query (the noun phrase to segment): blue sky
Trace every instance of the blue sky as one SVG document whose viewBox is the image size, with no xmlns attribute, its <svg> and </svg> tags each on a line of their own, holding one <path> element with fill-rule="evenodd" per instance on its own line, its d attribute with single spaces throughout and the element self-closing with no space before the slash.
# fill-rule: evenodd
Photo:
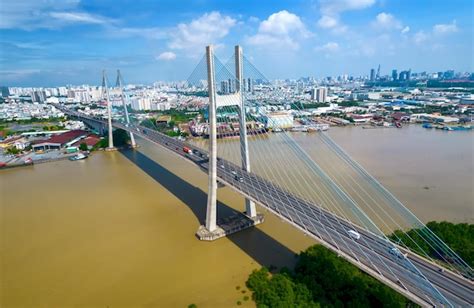
<svg viewBox="0 0 474 308">
<path fill-rule="evenodd" d="M 365 75 L 380 63 L 382 74 L 389 74 L 392 68 L 419 71 L 435 71 L 451 69 L 458 71 L 473 71 L 474 7 L 473 0 L 344 0 L 240 1 L 212 0 L 182 1 L 105 0 L 101 1 L 75 0 L 15 0 L 0 4 L 0 85 L 19 86 L 55 86 L 69 84 L 99 84 L 102 69 L 113 71 L 120 67 L 127 83 L 149 83 L 159 80 L 181 80 L 186 79 L 203 54 L 205 45 L 213 43 L 221 59 L 229 59 L 235 44 L 243 45 L 245 55 L 269 78 L 296 78 L 302 76 L 320 77 L 340 74 Z"/>
</svg>

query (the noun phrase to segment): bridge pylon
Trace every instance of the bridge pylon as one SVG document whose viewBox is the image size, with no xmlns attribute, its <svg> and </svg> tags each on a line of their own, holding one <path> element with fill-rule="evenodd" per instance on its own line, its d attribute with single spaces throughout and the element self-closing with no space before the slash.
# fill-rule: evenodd
<svg viewBox="0 0 474 308">
<path fill-rule="evenodd" d="M 107 111 L 108 129 L 107 127 L 108 133 L 108 146 L 105 151 L 113 151 L 117 149 L 114 147 L 113 138 L 112 116 L 112 104 L 110 100 L 109 92 L 108 87 L 108 81 L 107 77 L 106 72 L 107 71 L 103 70 L 102 83 L 102 98 L 106 100 L 107 106 Z"/>
<path fill-rule="evenodd" d="M 127 103 L 128 99 L 128 95 L 127 97 L 123 88 L 123 81 L 121 73 L 119 69 L 117 71 L 117 75 L 116 86 L 120 89 L 120 93 L 123 109 L 124 107 L 124 113 L 127 126 L 128 125 L 130 125 L 130 120 L 128 110 L 128 105 Z M 131 144 L 132 148 L 136 148 L 137 146 L 133 132 L 129 132 Z"/>
<path fill-rule="evenodd" d="M 213 240 L 244 229 L 263 222 L 263 215 L 257 214 L 255 204 L 252 200 L 245 198 L 245 216 L 239 215 L 225 219 L 233 223 L 226 225 L 218 224 L 217 219 L 217 117 L 216 119 L 217 108 L 223 106 L 237 106 L 239 114 L 241 161 L 242 167 L 245 171 L 250 172 L 250 166 L 247 135 L 246 116 L 243 94 L 243 75 L 242 48 L 239 46 L 235 46 L 235 65 L 236 87 L 235 93 L 226 96 L 225 99 L 217 94 L 216 87 L 213 46 L 211 45 L 206 47 L 207 72 L 208 82 L 209 108 L 209 161 L 208 194 L 205 226 L 201 226 L 197 233 L 198 237 L 202 240 Z"/>
</svg>

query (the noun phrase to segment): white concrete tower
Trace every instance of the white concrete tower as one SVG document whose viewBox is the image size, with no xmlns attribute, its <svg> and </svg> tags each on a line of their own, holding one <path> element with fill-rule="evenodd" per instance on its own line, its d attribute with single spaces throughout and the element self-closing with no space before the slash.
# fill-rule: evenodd
<svg viewBox="0 0 474 308">
<path fill-rule="evenodd" d="M 120 90 L 122 103 L 124 110 L 126 123 L 129 125 L 130 121 L 127 106 L 128 97 L 127 97 L 123 88 L 122 82 L 122 78 L 119 68 L 117 71 L 117 78 L 116 85 Z M 137 147 L 134 136 L 133 132 L 129 132 L 132 147 L 135 148 Z"/>
<path fill-rule="evenodd" d="M 112 107 L 109 95 L 109 91 L 108 91 L 106 71 L 104 69 L 103 71 L 103 76 L 102 85 L 103 97 L 106 101 L 107 105 L 108 123 L 108 138 L 109 144 L 107 149 L 109 150 L 113 150 L 114 148 L 113 140 L 113 136 L 112 117 L 111 119 L 112 113 Z"/>
<path fill-rule="evenodd" d="M 206 222 L 205 226 L 208 231 L 213 232 L 217 227 L 216 218 L 217 220 L 217 209 L 216 205 L 217 197 L 217 137 L 216 124 L 217 96 L 215 86 L 214 54 L 212 45 L 206 47 L 207 68 L 208 78 L 209 111 L 209 168 L 208 189 L 208 193 L 206 217 Z"/>
<path fill-rule="evenodd" d="M 217 225 L 217 171 L 217 124 L 216 113 L 218 107 L 229 106 L 237 106 L 239 111 L 241 156 L 243 169 L 250 171 L 248 147 L 246 128 L 246 119 L 243 96 L 243 91 L 242 50 L 239 45 L 235 47 L 236 54 L 235 58 L 236 62 L 236 92 L 224 95 L 218 95 L 216 91 L 214 59 L 213 46 L 207 46 L 206 51 L 208 82 L 209 108 L 209 159 L 208 168 L 209 172 L 208 183 L 208 194 L 205 226 L 200 226 L 197 232 L 198 237 L 202 240 L 214 240 L 223 236 L 236 232 L 263 222 L 263 215 L 256 214 L 255 204 L 251 201 L 246 199 L 246 215 L 251 218 L 250 221 L 242 221 L 239 216 L 229 217 L 229 219 L 237 219 L 232 225 L 227 224 Z"/>
<path fill-rule="evenodd" d="M 250 164 L 249 155 L 247 134 L 246 119 L 246 114 L 243 94 L 245 86 L 243 78 L 243 56 L 242 49 L 238 44 L 235 48 L 235 73 L 237 85 L 236 88 L 239 95 L 240 102 L 238 107 L 239 113 L 240 138 L 240 142 L 241 160 L 242 168 L 248 172 L 250 172 Z M 256 217 L 256 207 L 254 202 L 248 199 L 245 200 L 246 210 L 246 215 L 250 217 Z"/>
</svg>

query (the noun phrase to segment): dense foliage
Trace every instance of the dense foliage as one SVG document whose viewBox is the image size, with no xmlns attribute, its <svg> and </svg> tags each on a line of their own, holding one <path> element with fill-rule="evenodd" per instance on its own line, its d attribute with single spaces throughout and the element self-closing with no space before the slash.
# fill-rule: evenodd
<svg viewBox="0 0 474 308">
<path fill-rule="evenodd" d="M 117 147 L 122 147 L 127 145 L 130 139 L 127 132 L 121 129 L 117 129 L 113 131 L 113 138 L 114 146 Z M 104 148 L 108 147 L 108 139 L 107 137 L 102 139 L 97 143 L 95 147 L 98 148 Z"/>
<path fill-rule="evenodd" d="M 437 222 L 431 221 L 426 226 L 451 248 L 465 261 L 472 267 L 474 264 L 474 224 L 461 223 L 457 224 L 446 222 Z M 423 229 L 412 229 L 405 233 L 399 230 L 396 231 L 389 237 L 395 241 L 401 240 L 401 243 L 414 251 L 424 255 L 423 251 L 430 255 L 431 257 L 442 260 L 446 257 L 439 254 L 421 237 L 426 237 L 427 230 Z"/>
<path fill-rule="evenodd" d="M 334 253 L 320 245 L 315 245 L 300 254 L 294 272 L 287 270 L 272 275 L 264 268 L 254 271 L 249 277 L 247 285 L 253 292 L 253 298 L 259 307 L 317 307 L 321 306 L 378 307 L 386 306 L 393 307 L 405 307 L 411 303 L 405 298 L 360 270 Z"/>
</svg>

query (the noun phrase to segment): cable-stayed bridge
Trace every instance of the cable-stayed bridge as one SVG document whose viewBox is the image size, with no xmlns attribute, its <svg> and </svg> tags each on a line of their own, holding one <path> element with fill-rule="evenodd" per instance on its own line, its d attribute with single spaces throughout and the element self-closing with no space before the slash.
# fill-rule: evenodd
<svg viewBox="0 0 474 308">
<path fill-rule="evenodd" d="M 216 198 L 218 182 L 231 188 L 246 198 L 246 215 L 250 221 L 260 221 L 254 203 L 265 208 L 317 240 L 366 272 L 419 304 L 426 306 L 472 306 L 474 302 L 472 278 L 472 269 L 458 256 L 418 220 L 412 213 L 361 166 L 357 163 L 324 133 L 316 133 L 319 144 L 339 160 L 337 165 L 322 168 L 323 162 L 313 157 L 310 150 L 299 144 L 290 133 L 284 131 L 270 135 L 263 133 L 257 123 L 266 121 L 276 130 L 279 126 L 278 119 L 272 119 L 264 108 L 262 102 L 277 101 L 288 94 L 279 92 L 242 54 L 241 48 L 236 46 L 235 53 L 225 65 L 214 56 L 212 47 L 207 47 L 206 54 L 187 81 L 198 90 L 207 89 L 209 100 L 208 141 L 201 143 L 191 143 L 179 140 L 133 122 L 126 109 L 123 119 L 112 120 L 112 109 L 108 95 L 106 77 L 103 82 L 104 96 L 108 103 L 108 119 L 97 118 L 59 106 L 67 114 L 79 118 L 93 126 L 105 128 L 110 133 L 113 127 L 123 129 L 142 138 L 162 146 L 209 173 L 209 190 L 206 223 L 200 231 L 211 237 L 221 231 L 216 220 Z M 409 227 L 418 227 L 418 234 L 440 258 L 450 265 L 450 270 L 445 270 L 425 252 L 419 255 L 404 248 L 404 242 L 393 243 L 384 234 L 394 227 L 405 229 Z M 123 91 L 121 99 L 126 107 L 127 95 Z M 253 90 L 254 83 L 260 82 L 259 90 Z M 109 137 L 109 146 L 113 148 L 113 140 Z M 117 87 L 122 88 L 120 77 Z M 347 169 L 341 169 L 339 165 L 345 165 Z"/>
</svg>

